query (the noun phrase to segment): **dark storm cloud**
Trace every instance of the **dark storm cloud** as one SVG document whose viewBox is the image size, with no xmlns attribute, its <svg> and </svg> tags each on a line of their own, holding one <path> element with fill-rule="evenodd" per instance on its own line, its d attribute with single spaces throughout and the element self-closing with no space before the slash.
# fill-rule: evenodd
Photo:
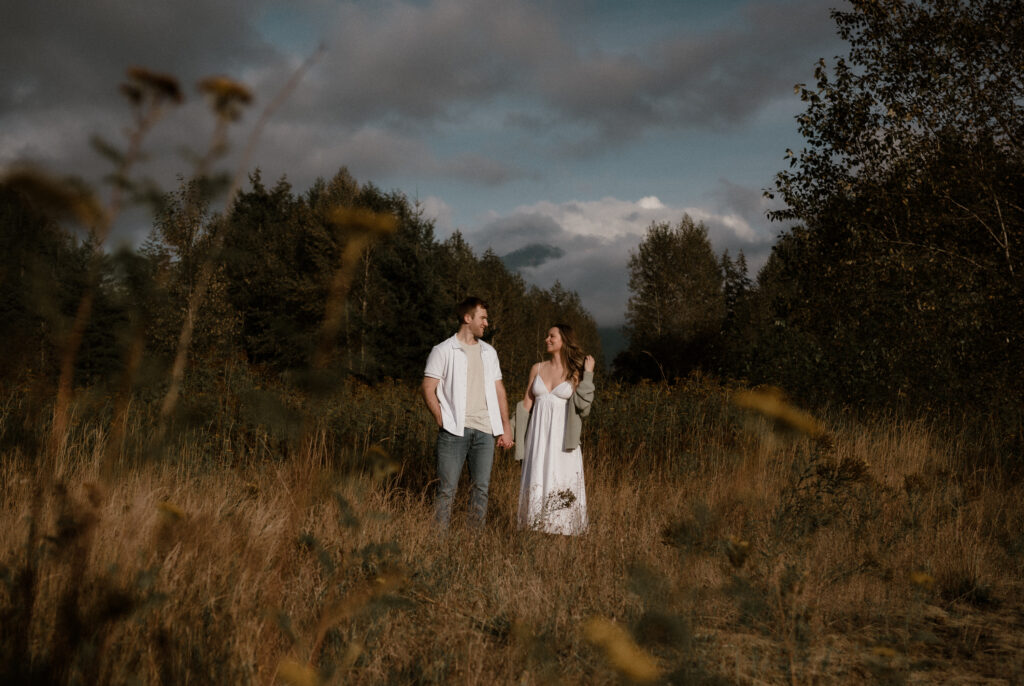
<svg viewBox="0 0 1024 686">
<path fill-rule="evenodd" d="M 38 1 L 6 4 L 0 31 L 0 167 L 23 161 L 37 163 L 59 175 L 74 174 L 94 183 L 111 171 L 111 164 L 95 153 L 89 142 L 94 135 L 123 150 L 126 145 L 125 131 L 132 126 L 132 110 L 118 89 L 131 66 L 177 77 L 186 100 L 183 105 L 169 109 L 144 140 L 145 161 L 133 168 L 136 176 L 152 177 L 165 191 L 175 187 L 177 175 L 187 175 L 194 164 L 194 155 L 205 152 L 212 137 L 214 117 L 194 86 L 203 77 L 219 73 L 247 83 L 256 94 L 253 109 L 262 108 L 287 77 L 285 56 L 263 40 L 253 23 L 266 4 L 260 0 L 242 6 L 235 0 L 182 0 L 170 3 L 129 0 L 102 0 L 95 2 Z M 231 133 L 232 151 L 242 148 L 240 130 L 251 127 L 256 116 L 250 111 Z M 130 221 L 119 222 L 121 236 L 137 234 L 137 230 L 121 226 Z M 238 158 L 223 160 L 221 167 L 233 171 Z"/>
<path fill-rule="evenodd" d="M 479 155 L 469 154 L 441 158 L 421 139 L 398 134 L 381 128 L 367 128 L 345 135 L 327 132 L 321 127 L 307 122 L 298 125 L 286 122 L 270 125 L 258 145 L 258 158 L 266 171 L 273 177 L 285 172 L 298 185 L 305 187 L 317 176 L 331 176 L 343 165 L 360 180 L 372 181 L 399 170 L 404 174 L 415 177 L 440 177 L 456 179 L 477 186 L 494 187 L 513 179 L 528 176 L 528 172 L 511 165 Z"/>
<path fill-rule="evenodd" d="M 602 140 L 636 136 L 648 127 L 723 127 L 747 120 L 773 99 L 790 96 L 792 84 L 808 77 L 815 57 L 835 43 L 827 9 L 817 0 L 748 3 L 735 11 L 732 25 L 704 33 L 688 32 L 686 25 L 657 41 L 632 47 L 583 45 L 573 39 L 572 18 L 544 4 L 515 0 L 499 3 L 476 0 L 440 0 L 425 4 L 344 5 L 330 21 L 334 28 L 325 39 L 330 51 L 314 79 L 319 108 L 302 108 L 310 116 L 327 116 L 350 125 L 380 120 L 394 127 L 420 127 L 463 121 L 471 109 L 505 97 L 508 110 L 501 117 L 506 126 L 528 130 L 548 129 L 557 122 L 569 138 L 581 131 Z"/>
<path fill-rule="evenodd" d="M 65 2 L 57 0 L 36 0 L 32 2 L 5 3 L 0 58 L 4 70 L 0 85 L 0 117 L 16 108 L 22 110 L 57 106 L 68 108 L 117 100 L 117 86 L 129 66 L 140 66 L 177 75 L 186 87 L 213 71 L 236 74 L 273 61 L 277 55 L 254 31 L 248 18 L 257 14 L 263 2 L 248 3 L 243 13 L 237 0 L 180 0 L 164 3 L 129 0 L 105 0 L 101 2 Z"/>
<path fill-rule="evenodd" d="M 496 160 L 479 155 L 465 155 L 455 157 L 451 159 L 438 161 L 435 166 L 436 170 L 443 174 L 469 182 L 490 186 L 496 186 L 501 185 L 511 180 L 522 178 L 537 178 L 535 173 L 521 170 Z"/>
<path fill-rule="evenodd" d="M 540 61 L 543 46 L 562 44 L 548 18 L 528 4 L 514 1 L 500 3 L 458 0 L 439 0 L 427 4 L 343 5 L 332 21 L 335 27 L 324 39 L 330 51 L 316 82 L 323 102 L 338 119 L 353 124 L 382 119 L 427 124 L 435 120 L 456 117 L 467 104 L 477 106 L 500 94 L 520 90 L 522 72 Z"/>
<path fill-rule="evenodd" d="M 830 32 L 828 14 L 818 0 L 754 1 L 735 11 L 733 25 L 704 33 L 690 32 L 683 25 L 651 42 L 628 47 L 587 42 L 565 9 L 529 0 L 433 0 L 428 2 L 338 3 L 302 0 L 283 6 L 270 0 L 183 0 L 172 3 L 107 0 L 92 3 L 43 1 L 10 4 L 5 10 L 0 45 L 0 165 L 30 155 L 67 166 L 89 159 L 86 130 L 115 138 L 129 117 L 116 89 L 127 67 L 137 65 L 177 75 L 194 101 L 193 83 L 210 73 L 223 73 L 247 83 L 256 93 L 255 111 L 268 104 L 311 48 L 287 43 L 263 17 L 272 9 L 303 17 L 326 49 L 275 118 L 277 140 L 261 142 L 254 165 L 271 166 L 288 159 L 290 176 L 303 182 L 347 164 L 363 176 L 424 173 L 492 187 L 538 174 L 507 162 L 502 134 L 530 130 L 546 152 L 594 153 L 657 128 L 723 126 L 749 118 L 774 97 L 788 96 L 792 83 L 805 77 Z M 186 108 L 162 125 L 201 148 L 210 116 L 199 106 Z M 475 132 L 494 142 L 490 150 L 451 149 L 439 138 L 424 136 L 444 126 L 449 137 Z M 329 149 L 353 156 L 324 159 Z"/>
<path fill-rule="evenodd" d="M 18 4 L 5 13 L 0 50 L 0 166 L 25 158 L 95 179 L 107 171 L 87 142 L 94 133 L 117 144 L 130 120 L 129 108 L 117 91 L 127 67 L 136 65 L 178 76 L 190 103 L 165 117 L 146 142 L 154 168 L 147 171 L 166 185 L 190 168 L 176 152 L 182 146 L 202 151 L 211 132 L 211 118 L 193 88 L 203 76 L 222 72 L 249 85 L 256 95 L 252 110 L 235 130 L 235 154 L 259 113 L 283 87 L 306 54 L 288 54 L 286 45 L 271 46 L 262 35 L 275 27 L 259 26 L 261 12 L 276 4 L 269 0 L 249 3 L 232 0 L 188 0 L 172 3 L 125 2 L 69 3 L 45 0 Z M 508 61 L 530 26 L 536 25 L 527 8 L 487 11 L 485 7 L 443 1 L 426 7 L 407 4 L 329 6 L 315 0 L 303 0 L 286 6 L 321 29 L 327 47 L 262 135 L 250 164 L 303 185 L 346 164 L 364 180 L 398 173 L 449 178 L 484 186 L 498 186 L 531 173 L 478 152 L 444 154 L 413 133 L 439 118 L 459 113 L 452 105 L 472 106 L 510 84 L 516 65 Z M 224 162 L 233 171 L 238 156 Z"/>
<path fill-rule="evenodd" d="M 467 238 L 470 238 L 475 245 L 493 249 L 497 255 L 504 255 L 531 244 L 543 244 L 557 246 L 570 236 L 554 218 L 538 213 L 517 213 L 510 216 L 493 220 Z"/>
<path fill-rule="evenodd" d="M 537 267 L 553 259 L 557 259 L 565 255 L 565 251 L 559 247 L 547 244 L 533 243 L 501 256 L 502 263 L 509 269 L 515 271 L 525 267 Z"/>
<path fill-rule="evenodd" d="M 789 95 L 793 83 L 806 79 L 813 66 L 808 56 L 837 46 L 829 15 L 819 0 L 796 0 L 789 2 L 752 2 L 737 13 L 735 25 L 704 34 L 688 34 L 683 26 L 672 38 L 624 54 L 606 51 L 575 55 L 571 61 L 538 74 L 538 83 L 549 104 L 569 119 L 592 126 L 597 140 L 633 136 L 651 126 L 673 128 L 724 128 L 749 119 L 770 101 Z"/>
</svg>

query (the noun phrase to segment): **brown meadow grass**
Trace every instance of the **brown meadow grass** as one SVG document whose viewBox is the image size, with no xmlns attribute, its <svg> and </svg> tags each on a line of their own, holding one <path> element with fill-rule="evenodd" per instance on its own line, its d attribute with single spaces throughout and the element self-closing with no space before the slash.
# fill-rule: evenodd
<svg viewBox="0 0 1024 686">
<path fill-rule="evenodd" d="M 445 535 L 431 525 L 432 433 L 414 389 L 400 384 L 353 388 L 318 414 L 315 437 L 282 442 L 222 419 L 183 432 L 161 452 L 125 451 L 115 467 L 104 463 L 102 414 L 72 413 L 74 429 L 45 493 L 37 464 L 15 448 L 0 454 L 0 613 L 6 675 L 15 681 L 81 683 L 615 683 L 632 680 L 672 683 L 1019 683 L 1024 673 L 1021 577 L 1024 547 L 1024 491 L 995 467 L 972 466 L 970 445 L 919 422 L 880 420 L 871 426 L 820 416 L 826 435 L 815 439 L 734 406 L 729 391 L 699 383 L 603 388 L 583 440 L 591 530 L 576 539 L 519 531 L 514 524 L 520 467 L 500 451 L 493 472 L 488 526 L 480 535 L 457 524 Z M 126 446 L 144 446 L 157 412 L 135 407 Z M 3 420 L 8 433 L 18 418 L 10 399 Z"/>
</svg>

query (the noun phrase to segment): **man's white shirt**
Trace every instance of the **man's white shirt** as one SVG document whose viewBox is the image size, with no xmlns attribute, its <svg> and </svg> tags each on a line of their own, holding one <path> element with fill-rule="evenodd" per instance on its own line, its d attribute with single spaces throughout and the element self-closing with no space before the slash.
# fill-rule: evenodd
<svg viewBox="0 0 1024 686">
<path fill-rule="evenodd" d="M 467 357 L 457 336 L 452 337 L 433 347 L 427 361 L 423 376 L 439 380 L 436 393 L 440 404 L 443 429 L 457 436 L 464 435 L 467 389 Z M 484 341 L 478 339 L 483 367 L 484 392 L 493 435 L 503 434 L 503 424 L 495 384 L 502 378 L 496 350 Z"/>
</svg>

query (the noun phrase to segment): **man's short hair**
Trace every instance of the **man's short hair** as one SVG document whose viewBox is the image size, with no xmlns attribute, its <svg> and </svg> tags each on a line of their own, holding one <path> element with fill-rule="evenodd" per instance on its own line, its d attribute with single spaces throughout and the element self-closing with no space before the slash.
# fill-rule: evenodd
<svg viewBox="0 0 1024 686">
<path fill-rule="evenodd" d="M 457 319 L 460 326 L 464 323 L 464 319 L 466 315 L 472 315 L 479 306 L 485 310 L 489 309 L 487 303 L 481 299 L 476 297 L 468 297 L 457 305 L 456 310 Z"/>
</svg>

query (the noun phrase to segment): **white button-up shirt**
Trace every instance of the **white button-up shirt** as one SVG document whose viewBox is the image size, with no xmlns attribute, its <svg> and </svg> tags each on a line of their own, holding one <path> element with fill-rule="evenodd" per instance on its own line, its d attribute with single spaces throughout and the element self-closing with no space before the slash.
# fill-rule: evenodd
<svg viewBox="0 0 1024 686">
<path fill-rule="evenodd" d="M 458 436 L 464 435 L 467 392 L 467 357 L 455 335 L 432 348 L 425 367 L 424 376 L 439 380 L 436 391 L 441 411 L 443 429 Z M 478 339 L 483 366 L 484 392 L 493 435 L 503 435 L 503 423 L 497 397 L 496 382 L 502 379 L 497 353 L 494 347 Z"/>
</svg>

